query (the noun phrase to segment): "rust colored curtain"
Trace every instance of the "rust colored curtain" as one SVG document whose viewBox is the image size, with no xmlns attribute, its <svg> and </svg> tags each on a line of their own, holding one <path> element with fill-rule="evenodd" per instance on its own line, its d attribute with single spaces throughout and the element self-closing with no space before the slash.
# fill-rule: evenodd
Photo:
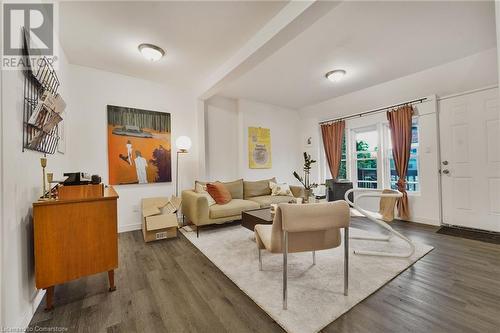
<svg viewBox="0 0 500 333">
<path fill-rule="evenodd" d="M 399 217 L 403 220 L 409 220 L 409 212 L 408 197 L 406 189 L 406 178 L 411 151 L 412 131 L 412 120 L 413 110 L 412 106 L 403 106 L 396 110 L 387 112 L 391 134 L 393 159 L 394 159 L 396 172 L 398 176 L 397 187 L 399 191 L 403 193 L 403 197 L 398 200 L 397 206 Z"/>
<path fill-rule="evenodd" d="M 342 143 L 345 126 L 345 121 L 341 120 L 333 123 L 323 124 L 321 126 L 322 137 L 327 161 L 329 166 L 330 173 L 334 179 L 338 178 L 340 164 L 341 160 L 342 148 Z"/>
</svg>

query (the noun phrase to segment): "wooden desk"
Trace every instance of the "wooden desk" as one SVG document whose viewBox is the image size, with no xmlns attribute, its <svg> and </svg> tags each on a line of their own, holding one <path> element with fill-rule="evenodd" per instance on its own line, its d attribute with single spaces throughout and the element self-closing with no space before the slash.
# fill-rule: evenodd
<svg viewBox="0 0 500 333">
<path fill-rule="evenodd" d="M 107 187 L 102 196 L 90 195 L 63 200 L 41 201 L 33 203 L 35 268 L 36 285 L 37 289 L 46 289 L 47 293 L 46 311 L 53 308 L 53 302 L 54 286 L 85 276 L 108 271 L 109 285 L 109 290 L 114 292 L 114 269 L 118 267 L 117 210 L 117 203 L 118 195 L 112 187 Z"/>
</svg>

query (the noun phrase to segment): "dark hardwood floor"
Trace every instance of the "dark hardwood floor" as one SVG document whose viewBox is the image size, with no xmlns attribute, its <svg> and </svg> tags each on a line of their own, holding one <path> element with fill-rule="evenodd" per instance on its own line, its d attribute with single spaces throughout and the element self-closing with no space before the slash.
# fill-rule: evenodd
<svg viewBox="0 0 500 333">
<path fill-rule="evenodd" d="M 30 327 L 67 327 L 70 332 L 284 332 L 279 326 L 190 243 L 182 235 L 177 239 L 144 244 L 140 230 L 119 235 L 119 256 L 120 267 L 116 272 L 117 291 L 108 293 L 107 274 L 100 274 L 55 287 L 55 311 L 44 312 L 42 303 L 31 322 Z M 435 249 L 411 267 L 325 328 L 323 332 L 500 332 L 500 245 L 449 236 L 436 233 L 437 227 L 424 226 L 412 223 L 394 222 L 393 226 L 414 240 L 433 245 Z M 353 221 L 353 227 L 369 229 L 374 228 L 359 218 Z"/>
</svg>

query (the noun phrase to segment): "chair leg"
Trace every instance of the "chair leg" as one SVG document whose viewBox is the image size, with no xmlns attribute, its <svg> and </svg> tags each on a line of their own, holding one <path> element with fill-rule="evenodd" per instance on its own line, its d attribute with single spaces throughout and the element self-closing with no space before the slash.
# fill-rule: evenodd
<svg viewBox="0 0 500 333">
<path fill-rule="evenodd" d="M 349 268 L 349 227 L 345 227 L 347 228 L 344 228 L 344 295 L 347 296 L 348 294 L 348 288 Z"/>
<path fill-rule="evenodd" d="M 316 265 L 316 260 L 315 251 L 312 251 L 313 265 Z"/>
<path fill-rule="evenodd" d="M 258 252 L 259 264 L 259 270 L 262 271 L 262 259 L 261 250 L 262 249 L 258 248 Z"/>
<path fill-rule="evenodd" d="M 287 265 L 288 245 L 288 232 L 284 231 L 283 234 L 283 309 L 286 310 L 287 308 Z"/>
<path fill-rule="evenodd" d="M 196 226 L 196 230 L 197 238 L 199 238 L 199 232 L 200 226 Z"/>
</svg>

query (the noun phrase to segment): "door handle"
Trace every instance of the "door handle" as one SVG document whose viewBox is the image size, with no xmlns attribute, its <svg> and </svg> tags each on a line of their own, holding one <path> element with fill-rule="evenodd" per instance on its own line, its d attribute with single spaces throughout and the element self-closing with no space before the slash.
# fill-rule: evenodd
<svg viewBox="0 0 500 333">
<path fill-rule="evenodd" d="M 446 160 L 442 162 L 443 165 L 447 165 L 450 163 Z"/>
<path fill-rule="evenodd" d="M 451 173 L 450 172 L 448 169 L 444 169 L 442 172 L 442 173 L 447 175 Z"/>
</svg>

